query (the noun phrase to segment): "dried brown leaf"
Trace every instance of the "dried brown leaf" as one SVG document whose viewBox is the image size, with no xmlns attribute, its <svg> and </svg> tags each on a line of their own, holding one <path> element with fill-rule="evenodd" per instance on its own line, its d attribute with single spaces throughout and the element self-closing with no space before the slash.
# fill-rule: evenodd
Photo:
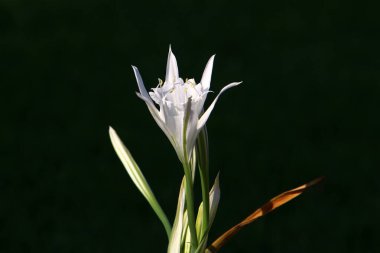
<svg viewBox="0 0 380 253">
<path fill-rule="evenodd" d="M 306 190 L 312 186 L 320 182 L 324 177 L 320 177 L 310 182 L 293 189 L 285 192 L 273 198 L 258 209 L 241 222 L 236 225 L 227 231 L 216 240 L 206 249 L 206 253 L 214 253 L 218 251 L 237 233 L 243 228 L 257 219 L 272 211 L 277 208 L 298 196 Z"/>
</svg>

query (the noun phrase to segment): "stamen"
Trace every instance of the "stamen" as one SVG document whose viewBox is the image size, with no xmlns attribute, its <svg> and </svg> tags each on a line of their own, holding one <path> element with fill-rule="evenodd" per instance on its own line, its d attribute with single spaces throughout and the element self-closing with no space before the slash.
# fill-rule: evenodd
<svg viewBox="0 0 380 253">
<path fill-rule="evenodd" d="M 158 86 L 161 87 L 163 83 L 163 82 L 159 77 L 158 79 L 159 83 Z"/>
</svg>

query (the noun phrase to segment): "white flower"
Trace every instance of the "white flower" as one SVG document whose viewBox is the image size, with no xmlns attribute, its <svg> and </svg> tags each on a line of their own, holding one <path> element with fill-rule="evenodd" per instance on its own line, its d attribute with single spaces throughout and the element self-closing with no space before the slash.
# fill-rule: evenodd
<svg viewBox="0 0 380 253">
<path fill-rule="evenodd" d="M 190 158 L 191 152 L 194 148 L 195 142 L 199 132 L 205 124 L 219 97 L 224 91 L 241 83 L 242 82 L 235 82 L 228 85 L 223 88 L 206 111 L 203 112 L 203 106 L 209 91 L 214 57 L 213 55 L 208 62 L 205 69 L 200 83 L 196 84 L 195 80 L 191 79 L 184 81 L 179 76 L 177 62 L 175 56 L 169 47 L 165 81 L 162 85 L 162 82 L 148 94 L 138 69 L 134 66 L 132 66 L 136 77 L 140 93 L 136 93 L 141 99 L 145 101 L 154 119 L 167 136 L 174 147 L 181 162 L 189 162 L 185 160 Z M 154 104 L 153 101 L 159 106 L 159 111 Z"/>
</svg>

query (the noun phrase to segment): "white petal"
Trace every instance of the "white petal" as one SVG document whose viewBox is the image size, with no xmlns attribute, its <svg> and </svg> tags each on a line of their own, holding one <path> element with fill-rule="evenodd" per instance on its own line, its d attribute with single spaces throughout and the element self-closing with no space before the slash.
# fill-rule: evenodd
<svg viewBox="0 0 380 253">
<path fill-rule="evenodd" d="M 165 121 L 165 119 L 161 114 L 160 112 L 156 107 L 150 97 L 146 97 L 144 96 L 140 93 L 136 92 L 136 95 L 141 99 L 147 104 L 149 110 L 159 126 L 164 125 Z"/>
<path fill-rule="evenodd" d="M 189 157 L 191 153 L 194 148 L 199 131 L 197 131 L 197 128 L 198 114 L 197 114 L 193 111 L 191 111 L 191 115 L 190 115 L 187 127 L 187 134 L 186 139 L 187 151 L 189 155 Z"/>
<path fill-rule="evenodd" d="M 170 132 L 169 132 L 165 123 L 165 119 L 162 113 L 157 109 L 147 91 L 145 87 L 141 76 L 137 68 L 138 67 L 133 66 L 132 67 L 134 71 L 135 75 L 138 85 L 140 93 L 136 93 L 138 97 L 142 99 L 146 103 L 151 114 L 156 122 L 159 126 L 169 138 L 173 145 L 172 140 L 170 137 Z"/>
<path fill-rule="evenodd" d="M 175 220 L 173 226 L 172 233 L 169 241 L 168 252 L 169 253 L 180 253 L 181 245 L 181 240 L 183 225 L 183 220 L 185 201 L 185 178 L 183 178 L 181 185 L 178 201 L 176 215 Z"/>
<path fill-rule="evenodd" d="M 192 104 L 193 104 L 190 98 L 189 97 L 186 107 L 184 118 L 183 117 L 184 123 L 183 128 L 186 128 L 186 136 L 182 138 L 186 138 L 186 147 L 182 147 L 185 148 L 188 155 L 188 158 L 191 158 L 195 144 L 196 139 L 198 134 L 197 127 L 198 115 L 192 108 Z"/>
<path fill-rule="evenodd" d="M 179 77 L 177 62 L 175 57 L 171 50 L 171 45 L 169 48 L 168 58 L 167 62 L 166 75 L 165 82 L 167 82 L 174 83 Z"/>
<path fill-rule="evenodd" d="M 210 115 L 220 95 L 225 91 L 230 88 L 234 87 L 238 85 L 243 82 L 235 82 L 226 86 L 221 90 L 212 103 L 204 113 L 199 120 L 197 125 L 197 129 L 199 130 L 204 126 Z"/>
<path fill-rule="evenodd" d="M 167 134 L 165 131 L 165 133 L 170 140 L 180 160 L 182 161 L 184 156 L 183 143 L 183 130 L 185 113 L 183 111 L 177 110 L 175 106 L 171 103 L 165 102 L 162 105 L 161 109 L 165 119 L 165 125 L 164 125 L 167 130 Z"/>
<path fill-rule="evenodd" d="M 151 114 L 158 125 L 166 135 L 173 146 L 175 146 L 174 137 L 171 132 L 168 128 L 168 125 L 166 124 L 164 114 L 159 111 L 158 110 L 150 99 L 143 96 L 142 95 L 142 94 L 136 92 L 137 96 L 145 102 L 147 102 L 146 103 Z"/>
<path fill-rule="evenodd" d="M 165 119 L 165 125 L 169 133 L 168 138 L 171 139 L 172 144 L 178 156 L 182 162 L 185 157 L 185 152 L 187 152 L 188 159 L 190 159 L 195 143 L 196 138 L 198 133 L 197 128 L 198 115 L 192 109 L 192 102 L 190 97 L 185 105 L 180 105 L 186 108 L 184 109 L 178 109 L 173 103 L 165 102 L 163 103 L 161 108 Z M 183 146 L 184 142 L 184 138 L 186 138 L 186 147 Z M 184 131 L 186 127 L 186 136 L 184 136 Z"/>
<path fill-rule="evenodd" d="M 202 76 L 201 83 L 202 87 L 202 91 L 205 92 L 209 90 L 210 86 L 211 79 L 213 66 L 214 59 L 215 55 L 213 55 L 209 60 L 206 66 Z"/>
<path fill-rule="evenodd" d="M 142 78 L 138 70 L 138 68 L 132 65 L 133 70 L 135 75 L 135 77 L 137 81 L 139 90 L 141 95 L 146 98 L 152 102 L 143 82 Z"/>
</svg>

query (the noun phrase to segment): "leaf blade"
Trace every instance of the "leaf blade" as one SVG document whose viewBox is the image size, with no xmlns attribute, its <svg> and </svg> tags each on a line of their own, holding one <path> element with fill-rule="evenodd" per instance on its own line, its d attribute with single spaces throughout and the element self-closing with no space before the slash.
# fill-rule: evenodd
<svg viewBox="0 0 380 253">
<path fill-rule="evenodd" d="M 178 200 L 176 214 L 173 226 L 172 232 L 170 236 L 168 248 L 168 253 L 180 253 L 183 230 L 184 223 L 185 201 L 185 186 L 186 182 L 185 178 L 183 178 L 181 184 Z"/>
<path fill-rule="evenodd" d="M 111 141 L 116 153 L 121 161 L 130 177 L 135 185 L 148 202 L 161 221 L 164 227 L 169 239 L 171 232 L 171 226 L 168 220 L 166 215 L 159 204 L 155 196 L 143 174 L 129 151 L 119 137 L 116 132 L 112 127 L 109 127 L 109 133 Z"/>
</svg>

